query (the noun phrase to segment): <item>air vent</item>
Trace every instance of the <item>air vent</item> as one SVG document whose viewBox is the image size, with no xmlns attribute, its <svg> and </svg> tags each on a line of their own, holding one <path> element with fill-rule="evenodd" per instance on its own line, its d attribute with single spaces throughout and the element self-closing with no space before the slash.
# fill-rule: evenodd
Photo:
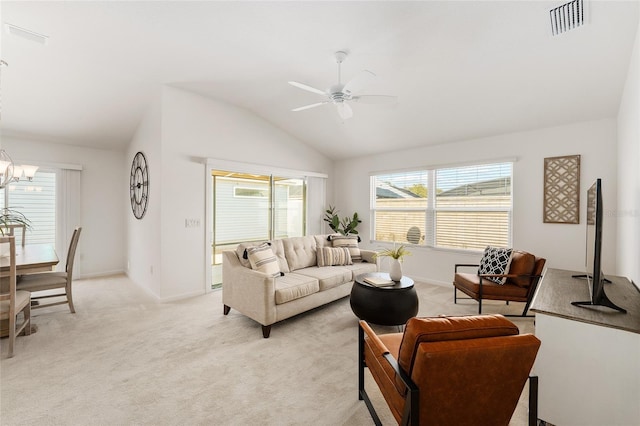
<svg viewBox="0 0 640 426">
<path fill-rule="evenodd" d="M 584 7 L 583 0 L 574 0 L 550 10 L 550 18 L 552 33 L 555 36 L 576 28 L 584 24 Z"/>
<path fill-rule="evenodd" d="M 8 34 L 20 37 L 27 40 L 41 44 L 46 45 L 48 41 L 48 36 L 37 33 L 33 31 L 22 28 L 9 23 L 5 23 L 5 28 Z"/>
</svg>

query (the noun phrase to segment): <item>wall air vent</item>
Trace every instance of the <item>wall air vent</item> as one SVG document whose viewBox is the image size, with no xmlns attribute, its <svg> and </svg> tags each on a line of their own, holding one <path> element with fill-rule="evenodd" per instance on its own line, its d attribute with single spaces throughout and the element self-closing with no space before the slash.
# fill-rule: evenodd
<svg viewBox="0 0 640 426">
<path fill-rule="evenodd" d="M 550 10 L 550 18 L 552 33 L 555 36 L 576 28 L 584 24 L 584 4 L 583 0 L 574 0 Z"/>
<path fill-rule="evenodd" d="M 19 27 L 9 23 L 5 23 L 5 28 L 7 33 L 11 35 L 20 37 L 27 40 L 41 44 L 46 45 L 48 41 L 48 36 L 41 34 L 35 32 L 30 30 Z"/>
</svg>

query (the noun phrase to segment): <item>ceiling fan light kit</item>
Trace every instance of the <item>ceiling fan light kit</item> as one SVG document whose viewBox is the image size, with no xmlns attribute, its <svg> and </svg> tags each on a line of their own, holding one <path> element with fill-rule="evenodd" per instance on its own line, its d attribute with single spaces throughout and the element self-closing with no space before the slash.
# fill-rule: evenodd
<svg viewBox="0 0 640 426">
<path fill-rule="evenodd" d="M 341 75 L 341 65 L 348 55 L 346 51 L 336 51 L 334 56 L 338 66 L 338 83 L 331 86 L 324 91 L 302 83 L 294 81 L 288 81 L 292 86 L 323 96 L 326 100 L 303 106 L 292 109 L 293 113 L 313 108 L 330 103 L 336 105 L 337 113 L 344 120 L 353 117 L 353 111 L 348 102 L 358 102 L 371 104 L 396 102 L 397 97 L 388 95 L 355 95 L 354 93 L 358 92 L 377 76 L 372 71 L 364 70 L 346 84 L 342 84 Z"/>
</svg>

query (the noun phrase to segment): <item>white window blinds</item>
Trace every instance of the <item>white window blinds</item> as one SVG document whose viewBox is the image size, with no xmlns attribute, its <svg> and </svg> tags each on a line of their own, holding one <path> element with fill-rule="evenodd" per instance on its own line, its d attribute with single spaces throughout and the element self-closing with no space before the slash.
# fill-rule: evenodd
<svg viewBox="0 0 640 426">
<path fill-rule="evenodd" d="M 475 165 L 383 174 L 372 176 L 372 218 L 374 225 L 374 240 L 425 245 L 444 248 L 482 250 L 488 245 L 511 246 L 511 220 L 512 198 L 511 186 L 512 162 L 499 163 Z"/>
</svg>

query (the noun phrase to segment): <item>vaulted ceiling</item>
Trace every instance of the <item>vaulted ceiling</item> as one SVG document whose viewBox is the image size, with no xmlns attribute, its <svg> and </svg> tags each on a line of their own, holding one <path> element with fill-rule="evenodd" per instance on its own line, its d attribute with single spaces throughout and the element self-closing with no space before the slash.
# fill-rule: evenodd
<svg viewBox="0 0 640 426">
<path fill-rule="evenodd" d="M 302 2 L 189 2 L 185 1 L 103 2 L 1 2 L 1 21 L 49 37 L 46 45 L 2 31 L 1 58 L 9 64 L 1 69 L 2 133 L 102 148 L 122 149 L 129 143 L 144 112 L 162 85 L 168 84 L 242 107 L 336 160 L 404 148 L 436 144 L 586 120 L 616 116 L 638 23 L 638 1 L 585 1 L 585 26 L 552 37 L 549 10 L 563 3 L 546 1 Z M 323 100 L 321 96 L 286 84 L 290 79 L 324 90 L 337 82 L 337 68 L 333 54 L 339 49 L 350 53 L 341 69 L 344 83 L 366 68 L 378 75 L 363 92 L 399 96 L 396 103 L 388 105 L 353 104 L 354 117 L 343 122 L 332 104 L 294 113 L 290 109 Z"/>
</svg>

